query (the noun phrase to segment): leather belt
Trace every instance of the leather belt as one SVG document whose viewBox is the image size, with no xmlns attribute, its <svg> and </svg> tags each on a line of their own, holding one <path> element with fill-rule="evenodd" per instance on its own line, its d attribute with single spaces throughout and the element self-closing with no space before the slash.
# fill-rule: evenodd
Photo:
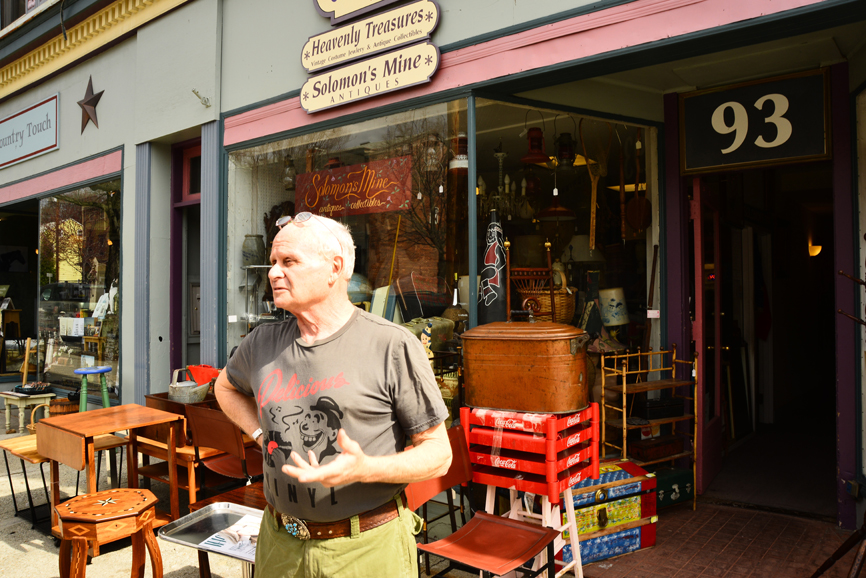
<svg viewBox="0 0 866 578">
<path fill-rule="evenodd" d="M 301 540 L 320 539 L 327 539 L 351 536 L 351 517 L 339 521 L 323 523 L 304 520 L 279 512 L 269 504 L 267 506 L 278 523 L 283 526 L 289 534 Z M 399 513 L 395 501 L 391 499 L 380 507 L 358 514 L 360 530 L 362 532 L 378 527 L 398 517 Z M 404 506 L 406 497 L 402 497 Z"/>
</svg>

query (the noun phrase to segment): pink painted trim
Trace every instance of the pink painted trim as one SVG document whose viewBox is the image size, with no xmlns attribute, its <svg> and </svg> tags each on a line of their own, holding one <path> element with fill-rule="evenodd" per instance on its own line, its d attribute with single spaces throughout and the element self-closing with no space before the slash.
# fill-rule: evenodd
<svg viewBox="0 0 866 578">
<path fill-rule="evenodd" d="M 301 108 L 299 98 L 293 98 L 225 119 L 224 145 L 230 145 L 313 124 L 345 115 L 518 73 L 585 58 L 595 55 L 718 27 L 818 3 L 823 0 L 636 0 L 636 1 L 443 54 L 439 70 L 430 83 L 308 116 Z"/>
<path fill-rule="evenodd" d="M 122 151 L 117 151 L 106 155 L 7 186 L 0 188 L 0 205 L 9 202 L 37 195 L 44 192 L 62 188 L 110 174 L 120 172 L 122 165 Z"/>
</svg>

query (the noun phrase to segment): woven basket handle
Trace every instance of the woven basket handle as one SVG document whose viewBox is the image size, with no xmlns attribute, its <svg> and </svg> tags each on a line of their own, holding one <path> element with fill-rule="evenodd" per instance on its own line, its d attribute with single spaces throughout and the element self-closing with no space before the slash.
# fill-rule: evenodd
<svg viewBox="0 0 866 578">
<path fill-rule="evenodd" d="M 31 411 L 31 415 L 30 422 L 32 424 L 34 423 L 34 419 L 35 411 L 40 408 L 43 407 L 49 407 L 51 406 L 47 403 L 42 403 L 44 404 L 39 404 L 34 407 Z"/>
</svg>

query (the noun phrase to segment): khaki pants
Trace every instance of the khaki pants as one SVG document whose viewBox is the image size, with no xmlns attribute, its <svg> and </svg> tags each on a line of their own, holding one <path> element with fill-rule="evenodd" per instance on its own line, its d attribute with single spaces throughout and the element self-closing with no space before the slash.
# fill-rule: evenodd
<svg viewBox="0 0 866 578">
<path fill-rule="evenodd" d="M 257 545 L 255 574 L 257 578 L 416 578 L 418 574 L 418 555 L 414 536 L 420 531 L 422 521 L 417 515 L 403 507 L 402 501 L 397 497 L 399 517 L 376 528 L 351 536 L 320 540 L 299 540 L 286 532 L 273 516 L 269 508 L 265 509 Z"/>
</svg>

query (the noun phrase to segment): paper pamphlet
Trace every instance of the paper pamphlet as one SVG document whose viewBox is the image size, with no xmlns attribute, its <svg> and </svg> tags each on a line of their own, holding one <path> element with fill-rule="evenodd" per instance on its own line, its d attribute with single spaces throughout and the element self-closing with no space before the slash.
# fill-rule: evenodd
<svg viewBox="0 0 866 578">
<path fill-rule="evenodd" d="M 252 562 L 255 560 L 256 543 L 262 518 L 251 515 L 244 515 L 242 518 L 227 528 L 214 534 L 199 544 L 199 548 Z"/>
<path fill-rule="evenodd" d="M 84 336 L 84 326 L 85 318 L 72 318 L 72 323 L 70 335 L 79 337 Z"/>
</svg>

